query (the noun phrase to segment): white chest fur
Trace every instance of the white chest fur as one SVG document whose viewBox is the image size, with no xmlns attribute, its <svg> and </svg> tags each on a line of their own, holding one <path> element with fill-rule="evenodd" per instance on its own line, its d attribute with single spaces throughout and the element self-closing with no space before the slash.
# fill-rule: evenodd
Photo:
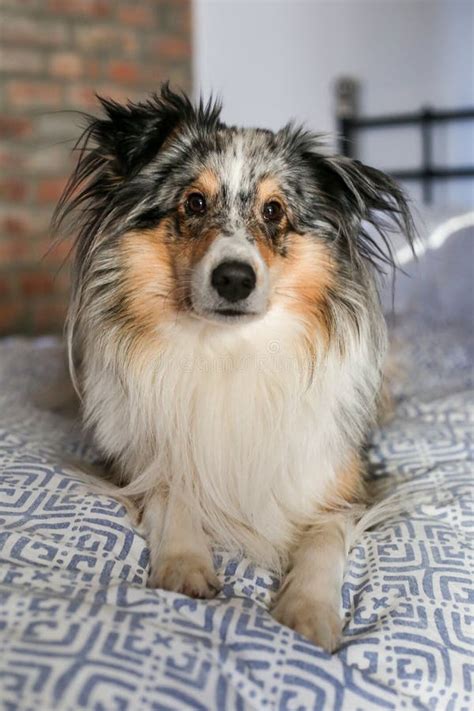
<svg viewBox="0 0 474 711">
<path fill-rule="evenodd" d="M 348 448 L 347 423 L 357 417 L 364 353 L 361 347 L 350 359 L 331 353 L 318 360 L 318 343 L 313 343 L 317 363 L 312 363 L 303 339 L 302 324 L 284 312 L 272 312 L 259 322 L 224 329 L 189 319 L 169 324 L 158 334 L 156 347 L 147 346 L 139 355 L 121 363 L 122 378 L 103 371 L 107 356 L 89 359 L 90 366 L 86 373 L 86 414 L 95 428 L 99 444 L 107 453 L 121 459 L 133 492 L 145 493 L 161 482 L 184 493 L 203 518 L 205 526 L 216 541 L 229 548 L 243 547 L 256 561 L 275 567 L 285 555 L 297 525 L 301 526 L 325 500 L 328 484 L 334 480 Z"/>
</svg>

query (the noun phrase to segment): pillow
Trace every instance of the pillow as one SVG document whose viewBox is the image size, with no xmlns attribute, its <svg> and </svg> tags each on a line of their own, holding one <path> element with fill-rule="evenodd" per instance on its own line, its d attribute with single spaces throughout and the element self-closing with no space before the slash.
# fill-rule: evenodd
<svg viewBox="0 0 474 711">
<path fill-rule="evenodd" d="M 388 274 L 383 281 L 381 292 L 382 304 L 387 315 L 409 315 L 431 325 L 441 325 L 445 323 L 461 322 L 471 327 L 474 325 L 474 293 L 473 289 L 474 239 L 474 211 L 468 212 L 429 210 L 425 209 L 423 213 L 414 216 L 419 237 L 415 245 L 416 259 L 402 236 L 396 234 L 392 240 L 394 254 L 400 269 L 395 275 L 394 295 L 392 291 L 392 275 Z"/>
</svg>

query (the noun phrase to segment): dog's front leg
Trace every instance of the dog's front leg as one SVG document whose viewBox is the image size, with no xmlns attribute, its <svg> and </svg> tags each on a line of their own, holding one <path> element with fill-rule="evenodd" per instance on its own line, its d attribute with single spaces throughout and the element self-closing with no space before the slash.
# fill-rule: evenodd
<svg viewBox="0 0 474 711">
<path fill-rule="evenodd" d="M 143 528 L 149 544 L 151 572 L 148 581 L 148 587 L 157 587 L 199 598 L 213 598 L 221 587 L 219 580 L 215 573 L 210 545 L 198 516 L 187 507 L 185 501 L 178 496 L 169 497 L 163 491 L 156 491 L 145 503 L 143 515 Z"/>
<path fill-rule="evenodd" d="M 326 650 L 332 652 L 338 647 L 342 630 L 342 620 L 340 612 L 343 576 L 347 555 L 347 542 L 349 529 L 352 525 L 351 518 L 343 513 L 323 513 L 320 522 L 307 530 L 302 536 L 292 555 L 290 569 L 277 598 L 273 613 L 277 620 L 298 632 Z"/>
</svg>

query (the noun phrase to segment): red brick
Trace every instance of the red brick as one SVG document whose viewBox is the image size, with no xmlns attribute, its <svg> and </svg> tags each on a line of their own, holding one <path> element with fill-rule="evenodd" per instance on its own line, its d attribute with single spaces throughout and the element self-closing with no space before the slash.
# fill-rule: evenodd
<svg viewBox="0 0 474 711">
<path fill-rule="evenodd" d="M 0 296 L 2 300 L 8 295 L 10 295 L 13 290 L 12 277 L 4 274 L 0 274 Z"/>
<path fill-rule="evenodd" d="M 14 202 L 16 201 L 20 202 L 24 200 L 28 193 L 28 184 L 22 179 L 14 177 L 0 179 L 0 197 L 4 200 L 8 200 Z"/>
<path fill-rule="evenodd" d="M 54 238 L 51 234 L 35 239 L 31 244 L 31 254 L 32 258 L 42 262 L 49 268 L 54 269 L 56 274 L 57 269 L 69 262 L 72 257 L 72 239 L 68 238 L 61 239 L 61 234 Z"/>
<path fill-rule="evenodd" d="M 76 109 L 97 110 L 99 105 L 95 93 L 96 89 L 89 86 L 74 85 L 66 88 L 66 103 L 70 106 Z"/>
<path fill-rule="evenodd" d="M 87 59 L 87 57 L 84 61 L 84 75 L 91 79 L 96 79 L 100 76 L 101 72 L 101 65 L 99 61 L 95 59 Z"/>
<path fill-rule="evenodd" d="M 6 212 L 0 219 L 0 223 L 1 233 L 6 236 L 18 237 L 24 237 L 29 235 L 32 230 L 32 223 L 27 214 L 17 213 L 18 214 Z"/>
<path fill-rule="evenodd" d="M 51 303 L 48 299 L 47 303 L 35 302 L 32 305 L 32 310 L 34 329 L 35 333 L 59 333 L 62 331 L 66 315 L 67 306 L 64 299 Z"/>
<path fill-rule="evenodd" d="M 45 146 L 60 142 L 67 139 L 74 140 L 79 136 L 81 129 L 81 120 L 72 112 L 46 112 L 36 117 L 35 130 L 35 137 L 39 145 Z M 63 165 L 66 161 L 69 150 L 69 145 L 73 145 L 71 141 L 71 144 L 65 143 L 61 143 L 62 149 L 61 164 L 60 168 L 63 169 Z"/>
<path fill-rule="evenodd" d="M 131 54 L 136 53 L 138 46 L 137 36 L 134 30 L 120 27 L 117 28 L 106 25 L 75 27 L 75 37 L 77 45 L 80 49 L 87 52 L 90 51 L 109 54 L 111 52 Z"/>
<path fill-rule="evenodd" d="M 24 49 L 10 48 L 4 47 L 0 49 L 0 72 L 6 74 L 38 74 L 43 70 L 44 64 L 43 58 L 40 52 Z"/>
<path fill-rule="evenodd" d="M 109 63 L 108 72 L 109 77 L 114 81 L 125 84 L 136 83 L 140 77 L 140 69 L 137 65 L 130 62 L 122 61 L 113 61 Z"/>
<path fill-rule="evenodd" d="M 39 4 L 43 0 L 0 0 L 0 7 L 3 8 L 13 9 L 17 11 L 20 10 L 29 10 L 37 8 Z"/>
<path fill-rule="evenodd" d="M 46 178 L 38 181 L 37 194 L 37 200 L 41 203 L 56 203 L 59 199 L 64 189 L 67 179 L 65 178 Z"/>
<path fill-rule="evenodd" d="M 26 154 L 24 158 L 24 168 L 32 174 L 41 175 L 57 176 L 62 174 L 69 159 L 70 149 L 73 144 L 71 143 L 55 145 L 46 141 L 43 144 L 35 145 Z"/>
<path fill-rule="evenodd" d="M 22 138 L 31 136 L 32 132 L 32 123 L 30 119 L 25 117 L 19 117 L 3 115 L 0 118 L 0 137 L 9 138 Z"/>
<path fill-rule="evenodd" d="M 51 212 L 50 208 L 45 209 L 26 206 L 18 206 L 14 205 L 7 207 L 2 205 L 0 216 L 0 236 L 20 238 L 30 238 L 31 235 L 40 234 L 47 231 L 50 223 Z"/>
<path fill-rule="evenodd" d="M 12 174 L 25 167 L 25 157 L 20 151 L 18 146 L 14 146 L 13 143 L 6 145 L 4 141 L 4 145 L 0 145 L 0 169 L 3 171 L 8 171 Z"/>
<path fill-rule="evenodd" d="M 80 77 L 84 71 L 83 60 L 79 55 L 71 52 L 57 52 L 51 56 L 49 63 L 49 70 L 51 75 L 55 77 L 73 79 Z"/>
<path fill-rule="evenodd" d="M 67 37 L 67 31 L 64 23 L 54 20 L 40 20 L 35 18 L 23 16 L 4 16 L 2 19 L 2 44 L 12 44 L 17 46 L 36 47 L 34 46 L 49 47 L 59 46 L 66 43 Z"/>
<path fill-rule="evenodd" d="M 5 333 L 16 331 L 17 327 L 18 327 L 22 312 L 20 304 L 17 302 L 0 303 L 0 332 Z"/>
<path fill-rule="evenodd" d="M 17 80 L 10 80 L 5 83 L 6 97 L 11 106 L 18 108 L 58 107 L 61 105 L 62 91 L 60 87 L 50 82 L 36 82 Z"/>
<path fill-rule="evenodd" d="M 87 17 L 101 18 L 109 16 L 111 12 L 112 4 L 109 0 L 48 0 L 47 6 L 50 11 L 61 14 L 70 15 L 77 15 L 80 17 L 89 16 Z"/>
<path fill-rule="evenodd" d="M 151 26 L 154 21 L 154 14 L 151 7 L 143 4 L 120 4 L 118 10 L 118 16 L 120 21 L 127 25 L 135 25 L 141 27 Z"/>
<path fill-rule="evenodd" d="M 191 10 L 189 0 L 169 0 L 171 1 L 161 3 L 159 16 L 160 22 L 160 30 L 164 33 L 171 35 L 180 35 L 184 34 L 190 37 L 191 31 Z"/>
<path fill-rule="evenodd" d="M 50 294 L 54 291 L 54 279 L 52 273 L 32 272 L 30 273 L 26 273 L 20 276 L 19 282 L 22 293 L 27 296 L 32 296 Z"/>
<path fill-rule="evenodd" d="M 27 241 L 18 239 L 18 235 L 9 235 L 4 232 L 0 236 L 0 262 L 3 266 L 15 264 L 23 261 L 29 257 L 29 250 Z"/>
<path fill-rule="evenodd" d="M 154 55 L 165 60 L 170 59 L 174 60 L 181 59 L 189 59 L 191 55 L 191 46 L 190 42 L 180 36 L 165 36 L 158 38 L 153 38 L 151 41 L 151 49 Z"/>
<path fill-rule="evenodd" d="M 120 87 L 114 84 L 104 84 L 96 84 L 93 88 L 84 86 L 75 86 L 68 88 L 66 93 L 68 105 L 76 109 L 82 108 L 96 114 L 100 107 L 96 94 L 100 96 L 113 99 L 121 103 L 125 102 L 129 99 L 133 100 L 144 97 L 144 92 L 136 91 L 131 85 L 130 88 Z"/>
</svg>

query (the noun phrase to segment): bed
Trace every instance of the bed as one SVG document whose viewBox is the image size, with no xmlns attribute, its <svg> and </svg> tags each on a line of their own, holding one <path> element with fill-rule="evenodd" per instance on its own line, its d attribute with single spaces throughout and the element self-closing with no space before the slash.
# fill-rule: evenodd
<svg viewBox="0 0 474 711">
<path fill-rule="evenodd" d="M 123 506 L 114 499 L 95 493 L 73 462 L 95 460 L 97 455 L 82 435 L 77 420 L 38 402 L 36 392 L 56 381 L 63 367 L 61 345 L 55 338 L 3 340 L 0 351 L 0 702 L 7 711 L 79 710 L 112 711 L 185 710 L 371 711 L 377 709 L 418 709 L 468 711 L 472 704 L 474 677 L 473 632 L 474 617 L 472 464 L 473 402 L 472 277 L 468 269 L 474 243 L 472 222 L 465 215 L 440 246 L 426 248 L 417 268 L 409 259 L 406 270 L 420 269 L 420 279 L 399 282 L 399 318 L 391 318 L 399 375 L 395 380 L 395 412 L 393 418 L 374 434 L 369 452 L 371 476 L 397 503 L 384 523 L 365 533 L 351 552 L 341 597 L 346 623 L 341 649 L 331 656 L 273 620 L 268 610 L 279 583 L 269 572 L 216 549 L 214 562 L 225 587 L 215 600 L 200 602 L 167 591 L 147 589 L 148 549 Z M 450 289 L 437 289 L 440 278 Z"/>
</svg>

